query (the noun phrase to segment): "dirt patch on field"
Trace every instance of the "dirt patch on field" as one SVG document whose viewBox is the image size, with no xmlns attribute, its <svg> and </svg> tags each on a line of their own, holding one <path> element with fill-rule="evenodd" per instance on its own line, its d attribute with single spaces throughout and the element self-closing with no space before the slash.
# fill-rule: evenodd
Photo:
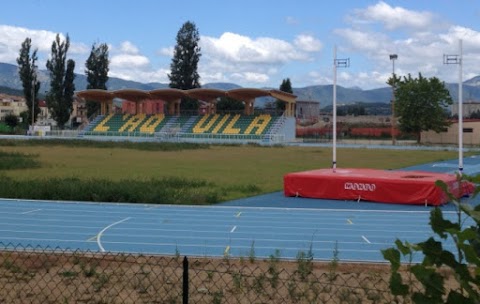
<svg viewBox="0 0 480 304">
<path fill-rule="evenodd" d="M 216 259 L 176 257 L 86 253 L 31 251 L 0 251 L 0 303 L 182 303 L 185 289 L 190 303 L 383 303 L 393 301 L 388 284 L 390 273 L 390 265 L 364 264 L 342 264 L 313 262 L 307 258 L 294 261 L 286 261 L 273 258 L 267 260 L 249 259 Z M 396 299 L 401 303 L 408 303 L 410 299 Z M 183 280 L 188 274 L 188 281 Z"/>
</svg>

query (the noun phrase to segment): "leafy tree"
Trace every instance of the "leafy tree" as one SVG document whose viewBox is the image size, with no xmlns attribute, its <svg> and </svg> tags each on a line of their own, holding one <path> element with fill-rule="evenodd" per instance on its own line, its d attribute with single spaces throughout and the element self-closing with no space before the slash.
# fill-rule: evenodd
<svg viewBox="0 0 480 304">
<path fill-rule="evenodd" d="M 197 71 L 199 61 L 201 54 L 201 49 L 198 44 L 200 39 L 199 31 L 198 30 L 193 22 L 187 21 L 181 28 L 177 34 L 176 41 L 177 43 L 174 50 L 174 53 L 170 67 L 171 71 L 168 75 L 170 82 L 169 87 L 174 88 L 187 90 L 201 87 L 199 81 L 200 77 Z M 187 98 L 182 100 L 181 105 L 182 110 L 198 110 L 198 101 Z"/>
<path fill-rule="evenodd" d="M 5 123 L 10 127 L 14 130 L 19 123 L 19 119 L 16 115 L 12 114 L 9 114 L 5 116 Z"/>
<path fill-rule="evenodd" d="M 50 77 L 51 81 L 50 86 L 50 91 L 48 92 L 46 97 L 47 105 L 51 112 L 52 117 L 57 123 L 62 130 L 69 119 L 72 109 L 73 98 L 75 87 L 73 82 L 75 75 L 74 73 L 75 63 L 72 59 L 67 60 L 66 58 L 69 47 L 69 36 L 67 35 L 66 40 L 62 42 L 58 33 L 55 40 L 52 44 L 51 51 L 51 57 L 47 62 L 46 66 L 50 73 Z"/>
<path fill-rule="evenodd" d="M 93 44 L 92 47 L 91 52 L 85 64 L 85 73 L 87 77 L 87 89 L 98 89 L 107 90 L 108 75 L 109 69 L 109 52 L 107 44 L 104 43 L 97 46 L 98 45 Z M 87 115 L 90 116 L 97 112 L 101 106 L 98 102 L 87 100 L 86 104 L 87 106 Z"/>
<path fill-rule="evenodd" d="M 347 114 L 350 115 L 357 116 L 366 115 L 366 110 L 364 105 L 360 104 L 351 104 L 353 105 L 349 105 L 345 108 L 347 108 Z"/>
<path fill-rule="evenodd" d="M 241 101 L 227 97 L 221 97 L 216 106 L 217 111 L 222 111 L 226 112 L 231 111 L 243 111 L 245 107 L 244 103 Z"/>
<path fill-rule="evenodd" d="M 434 233 L 443 240 L 452 239 L 456 252 L 452 253 L 433 237 L 419 243 L 413 244 L 396 240 L 396 248 L 389 248 L 381 251 L 384 257 L 391 265 L 390 290 L 395 297 L 411 298 L 416 304 L 431 303 L 466 303 L 480 303 L 480 254 L 480 204 L 473 208 L 468 204 L 462 203 L 448 191 L 447 185 L 442 181 L 437 181 L 436 185 L 442 188 L 451 200 L 457 207 L 457 218 L 455 222 L 444 218 L 441 209 L 437 207 L 430 212 L 430 225 Z M 412 274 L 403 278 L 399 272 L 402 256 L 412 261 L 413 256 L 417 256 L 420 252 L 423 256 L 422 262 L 414 265 L 409 264 L 406 269 Z M 445 282 L 449 277 L 457 282 L 457 287 L 452 288 L 453 284 Z M 474 191 L 473 198 L 479 193 L 480 189 L 478 186 Z M 460 182 L 467 178 L 462 175 Z M 467 221 L 464 216 L 468 217 L 472 221 Z M 467 227 L 466 223 L 473 223 Z"/>
<path fill-rule="evenodd" d="M 419 77 L 414 79 L 409 73 L 408 77 L 398 78 L 395 75 L 388 80 L 388 84 L 394 86 L 395 100 L 395 116 L 399 118 L 399 129 L 404 133 L 412 133 L 417 135 L 417 142 L 420 142 L 420 137 L 421 131 L 426 131 L 431 130 L 439 132 L 449 125 L 446 108 L 453 103 L 452 99 L 448 90 L 446 89 L 445 84 L 435 77 L 427 79 L 419 73 Z"/>
<path fill-rule="evenodd" d="M 293 94 L 293 91 L 290 79 L 288 78 L 287 78 L 283 80 L 279 88 L 279 90 L 287 93 Z M 285 106 L 285 101 L 284 101 L 277 99 L 275 103 L 276 103 L 276 108 L 280 110 L 285 110 L 286 104 Z"/>
<path fill-rule="evenodd" d="M 29 112 L 28 110 L 20 113 L 19 121 L 22 128 L 28 128 L 29 123 L 28 122 Z"/>
<path fill-rule="evenodd" d="M 40 111 L 38 100 L 38 94 L 40 87 L 40 82 L 37 78 L 36 72 L 37 50 L 36 48 L 30 55 L 31 49 L 31 39 L 27 37 L 23 43 L 22 43 L 19 56 L 17 59 L 17 62 L 19 70 L 19 76 L 22 83 L 23 91 L 27 106 L 28 106 L 28 114 L 27 121 L 30 123 L 32 120 L 32 104 L 34 108 L 34 120 L 35 122 Z"/>
</svg>

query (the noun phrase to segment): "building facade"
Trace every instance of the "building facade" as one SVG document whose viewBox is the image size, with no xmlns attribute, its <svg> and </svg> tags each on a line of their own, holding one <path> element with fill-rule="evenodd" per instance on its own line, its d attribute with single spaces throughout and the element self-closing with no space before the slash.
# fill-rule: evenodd
<svg viewBox="0 0 480 304">
<path fill-rule="evenodd" d="M 307 119 L 318 118 L 320 114 L 320 102 L 311 100 L 309 101 L 305 101 L 297 100 L 296 102 L 295 113 L 295 117 L 298 119 Z"/>
<path fill-rule="evenodd" d="M 459 133 L 458 121 L 454 121 L 449 127 L 445 128 L 442 132 L 428 131 L 421 132 L 421 144 L 458 144 L 459 137 L 458 131 Z M 463 145 L 480 145 L 480 119 L 467 119 L 463 121 Z"/>
<path fill-rule="evenodd" d="M 12 114 L 18 117 L 20 117 L 21 113 L 28 110 L 25 100 L 23 97 L 13 96 L 4 94 L 0 94 L 0 120 L 4 120 L 6 116 Z"/>
</svg>

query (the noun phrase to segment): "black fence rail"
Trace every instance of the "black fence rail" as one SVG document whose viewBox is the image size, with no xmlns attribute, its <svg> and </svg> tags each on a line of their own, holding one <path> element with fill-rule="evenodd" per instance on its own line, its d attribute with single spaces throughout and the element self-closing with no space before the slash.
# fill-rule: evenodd
<svg viewBox="0 0 480 304">
<path fill-rule="evenodd" d="M 407 303 L 410 299 L 394 299 L 389 291 L 388 282 L 390 274 L 388 266 L 339 264 L 334 261 L 327 263 L 316 262 L 305 256 L 301 256 L 295 261 L 286 261 L 273 256 L 268 259 L 262 260 L 251 257 L 234 259 L 228 257 L 216 259 L 173 256 L 150 256 L 115 253 L 102 253 L 16 246 L 0 244 L 0 303 L 209 303 L 391 303 Z"/>
</svg>

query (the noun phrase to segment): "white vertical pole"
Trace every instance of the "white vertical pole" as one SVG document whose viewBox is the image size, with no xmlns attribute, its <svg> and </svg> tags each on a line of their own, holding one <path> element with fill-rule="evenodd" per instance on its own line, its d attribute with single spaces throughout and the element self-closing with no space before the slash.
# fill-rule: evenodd
<svg viewBox="0 0 480 304">
<path fill-rule="evenodd" d="M 333 135 L 332 133 L 333 139 L 333 156 L 332 167 L 334 173 L 336 170 L 336 151 L 337 129 L 337 113 L 336 96 L 336 92 L 337 70 L 337 48 L 335 44 L 334 49 L 334 58 L 333 63 L 334 69 L 333 90 Z"/>
<path fill-rule="evenodd" d="M 458 116 L 459 120 L 458 127 L 459 125 L 458 136 L 458 142 L 459 146 L 458 150 L 459 154 L 459 174 L 461 175 L 463 171 L 463 83 L 462 78 L 463 70 L 462 65 L 463 67 L 463 52 L 462 41 L 460 38 L 459 43 L 459 73 L 458 96 Z"/>
<path fill-rule="evenodd" d="M 33 137 L 34 133 L 34 119 L 35 99 L 35 95 L 36 77 L 36 72 L 34 67 L 33 70 L 32 77 L 33 75 L 32 84 L 32 105 L 31 103 L 32 108 L 31 129 L 31 134 Z"/>
</svg>

